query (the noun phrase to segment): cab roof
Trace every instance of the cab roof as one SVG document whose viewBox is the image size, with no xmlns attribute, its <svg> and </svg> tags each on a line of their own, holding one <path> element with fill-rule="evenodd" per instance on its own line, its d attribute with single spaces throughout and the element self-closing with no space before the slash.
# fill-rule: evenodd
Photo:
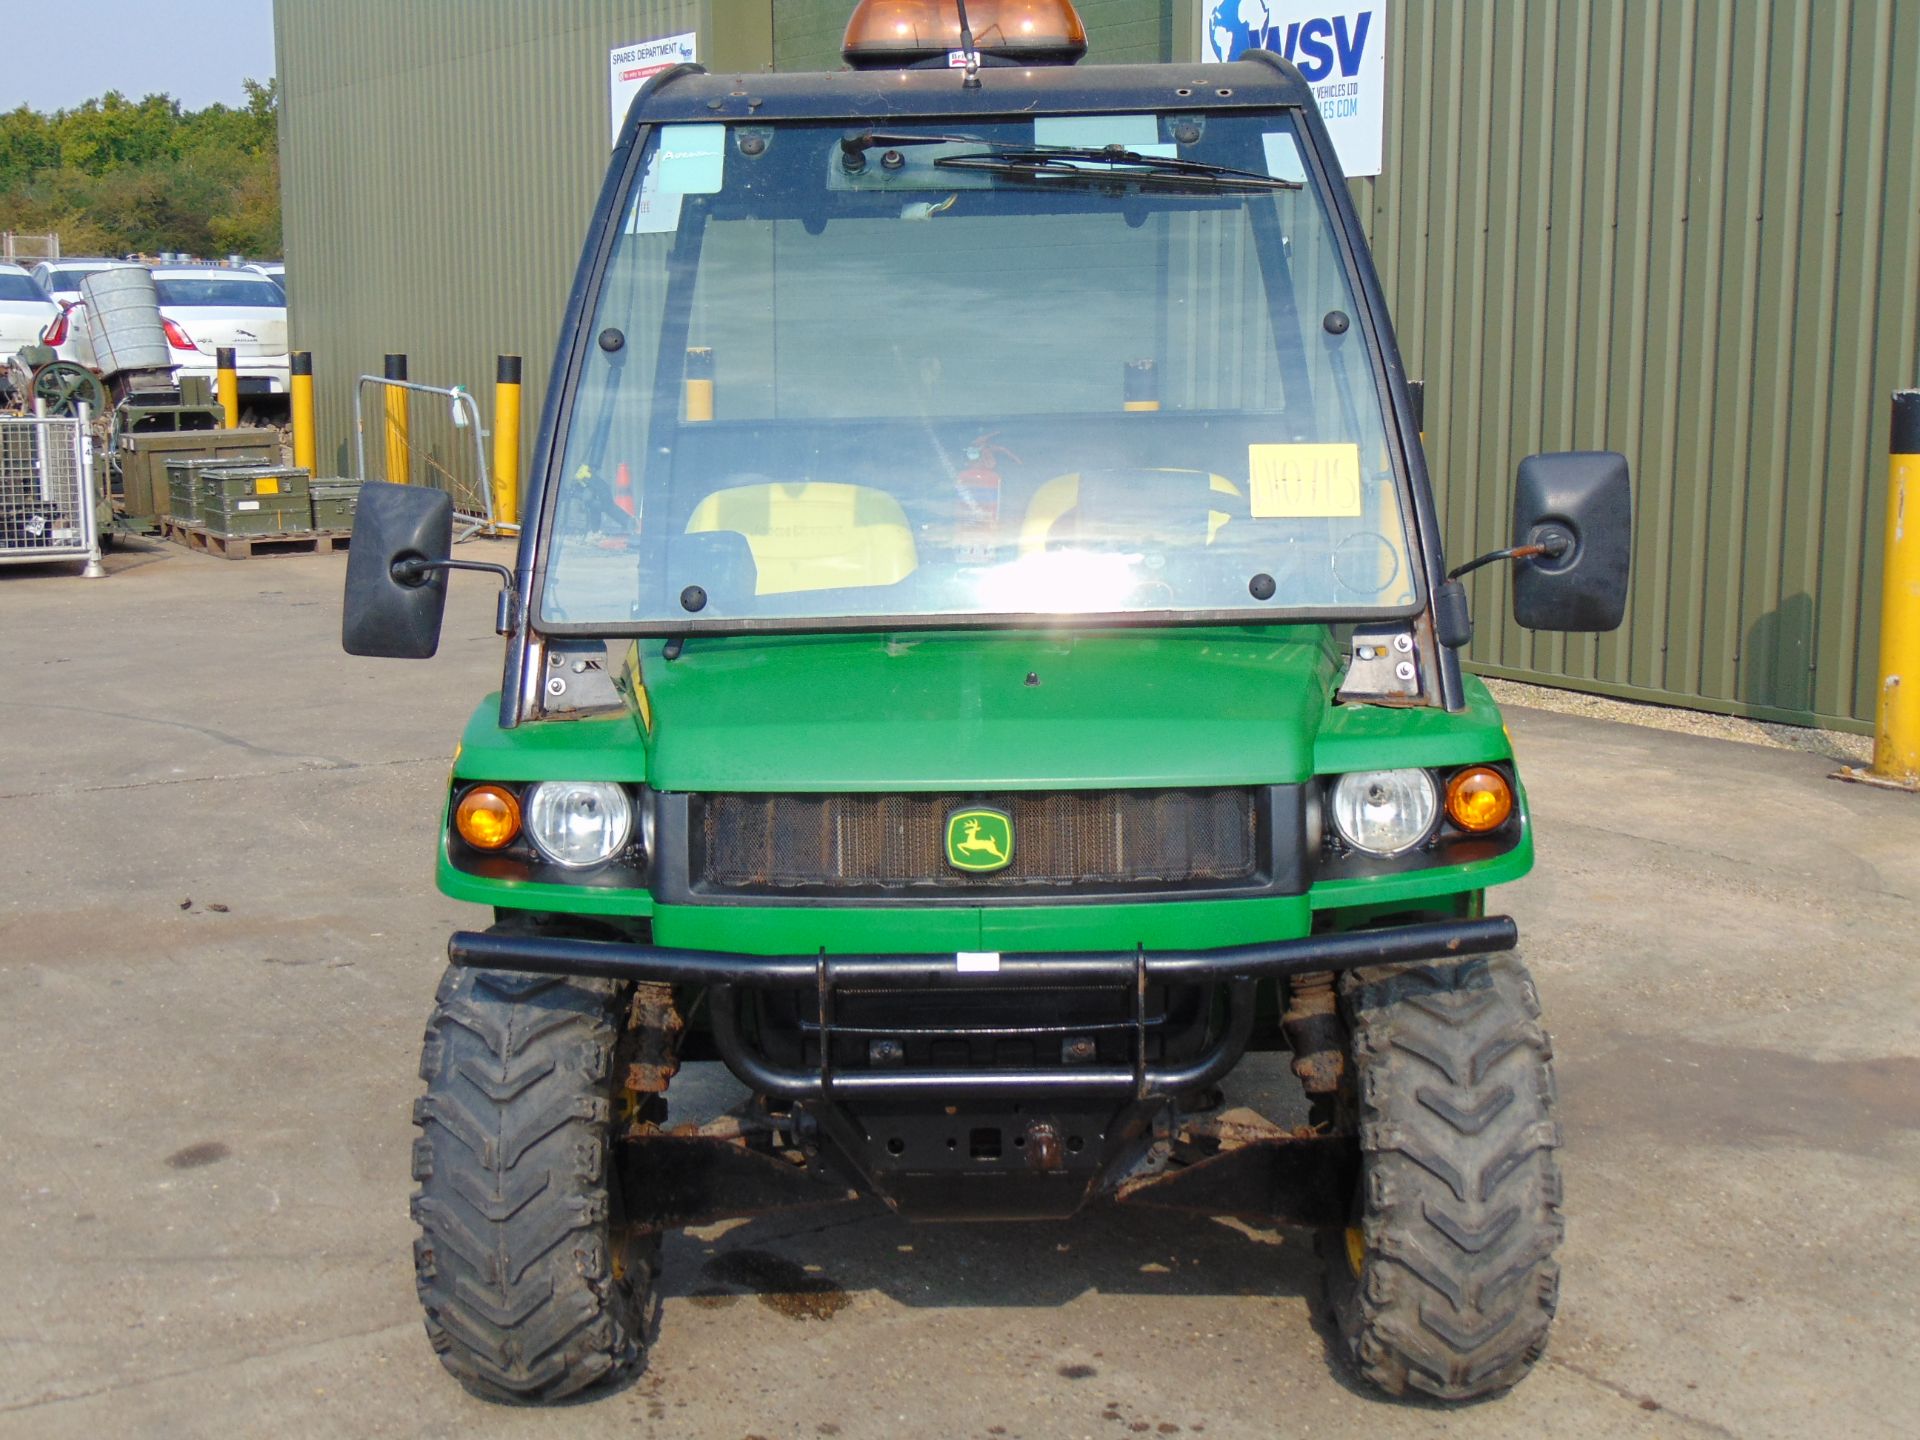
<svg viewBox="0 0 1920 1440">
<path fill-rule="evenodd" d="M 1222 64 L 1032 66 L 989 64 L 980 68 L 978 88 L 964 88 L 961 69 L 940 67 L 906 69 L 736 75 L 709 73 L 696 66 L 675 67 L 650 81 L 633 103 L 627 124 L 849 119 L 862 121 L 937 118 L 1000 117 L 1012 114 L 1066 114 L 1153 110 L 1211 111 L 1315 105 L 1309 86 L 1290 62 L 1271 52 L 1250 52 L 1252 57 Z"/>
</svg>

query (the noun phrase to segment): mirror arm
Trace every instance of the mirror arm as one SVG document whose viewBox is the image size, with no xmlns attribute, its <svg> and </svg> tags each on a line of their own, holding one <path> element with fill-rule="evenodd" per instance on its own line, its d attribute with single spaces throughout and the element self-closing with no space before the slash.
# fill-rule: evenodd
<svg viewBox="0 0 1920 1440">
<path fill-rule="evenodd" d="M 514 585 L 515 577 L 511 570 L 497 563 L 454 560 L 430 560 L 420 557 L 395 560 L 390 570 L 395 582 L 411 586 L 422 584 L 432 572 L 459 570 L 490 573 L 496 576 L 502 584 L 496 612 L 496 633 L 502 635 L 514 633 L 518 618 L 518 596 Z"/>
<path fill-rule="evenodd" d="M 395 582 L 407 585 L 417 585 L 423 582 L 432 571 L 462 570 L 491 573 L 497 576 L 504 585 L 511 586 L 514 581 L 513 571 L 497 563 L 454 560 L 431 560 L 420 557 L 397 559 L 390 569 Z"/>
<path fill-rule="evenodd" d="M 1542 543 L 1526 545 L 1489 552 L 1454 568 L 1448 572 L 1448 579 L 1455 580 L 1472 571 L 1496 561 L 1532 558 L 1540 556 L 1557 557 L 1565 553 L 1569 543 L 1564 537 L 1554 536 Z"/>
</svg>

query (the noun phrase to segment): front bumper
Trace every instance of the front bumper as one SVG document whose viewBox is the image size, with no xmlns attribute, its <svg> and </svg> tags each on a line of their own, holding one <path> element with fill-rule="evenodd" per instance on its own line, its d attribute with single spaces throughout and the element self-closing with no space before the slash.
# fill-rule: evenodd
<svg viewBox="0 0 1920 1440">
<path fill-rule="evenodd" d="M 932 955 L 759 956 L 527 934 L 458 932 L 449 939 L 449 962 L 470 967 L 711 987 L 714 1041 L 733 1074 L 756 1092 L 795 1100 L 843 1096 L 904 1097 L 949 1094 L 1043 1093 L 1142 1098 L 1177 1094 L 1215 1083 L 1238 1063 L 1252 1034 L 1256 981 L 1305 973 L 1430 960 L 1452 960 L 1515 948 L 1518 928 L 1510 917 L 1494 916 L 1349 931 L 1204 950 Z M 1132 1066 L 1078 1066 L 1053 1069 L 948 1069 L 836 1071 L 831 1059 L 836 991 L 843 987 L 920 989 L 1125 986 L 1136 999 Z M 1227 994 L 1226 1017 L 1209 1044 L 1197 1056 L 1164 1067 L 1149 1064 L 1145 996 L 1151 983 L 1223 984 Z M 777 1066 L 745 1035 L 739 1022 L 738 986 L 801 989 L 814 997 L 822 1063 L 816 1070 Z"/>
</svg>

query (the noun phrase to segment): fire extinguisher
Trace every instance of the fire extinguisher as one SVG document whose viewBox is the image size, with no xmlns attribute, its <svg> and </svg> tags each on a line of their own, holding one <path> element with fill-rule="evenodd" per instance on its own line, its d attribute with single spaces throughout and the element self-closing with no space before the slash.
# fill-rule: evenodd
<svg viewBox="0 0 1920 1440">
<path fill-rule="evenodd" d="M 990 563 L 998 540 L 1002 478 L 997 468 L 997 458 L 1003 456 L 1018 464 L 1020 459 L 1009 450 L 993 443 L 995 432 L 976 438 L 964 451 L 966 466 L 955 475 L 957 502 L 956 551 L 960 563 Z"/>
</svg>

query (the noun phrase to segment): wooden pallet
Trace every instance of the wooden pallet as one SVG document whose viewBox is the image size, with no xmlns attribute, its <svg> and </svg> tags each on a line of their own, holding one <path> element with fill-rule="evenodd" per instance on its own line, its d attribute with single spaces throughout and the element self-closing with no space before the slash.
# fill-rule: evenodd
<svg viewBox="0 0 1920 1440">
<path fill-rule="evenodd" d="M 167 538 L 190 549 L 230 559 L 250 558 L 254 556 L 301 554 L 328 554 L 349 548 L 350 531 L 322 531 L 253 535 L 228 535 L 212 531 L 205 526 L 167 518 L 162 521 Z"/>
</svg>

